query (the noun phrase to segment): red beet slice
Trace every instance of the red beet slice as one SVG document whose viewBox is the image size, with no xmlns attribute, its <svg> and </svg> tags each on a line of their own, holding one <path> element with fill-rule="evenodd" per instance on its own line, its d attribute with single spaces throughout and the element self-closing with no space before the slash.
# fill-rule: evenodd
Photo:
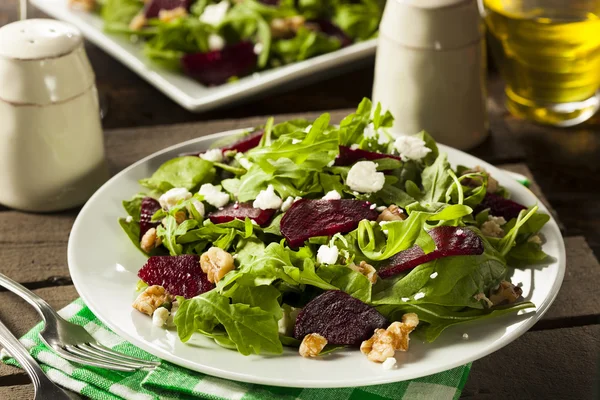
<svg viewBox="0 0 600 400">
<path fill-rule="evenodd" d="M 473 231 L 464 227 L 443 226 L 430 229 L 429 234 L 436 244 L 436 249 L 428 254 L 425 254 L 421 248 L 417 245 L 398 253 L 389 259 L 386 264 L 378 270 L 378 275 L 382 278 L 387 278 L 398 274 L 404 271 L 412 269 L 420 265 L 442 257 L 468 255 L 479 255 L 483 253 L 484 249 L 483 243 L 480 237 Z"/>
<path fill-rule="evenodd" d="M 240 153 L 244 153 L 258 146 L 261 140 L 265 130 L 259 129 L 245 136 L 238 141 L 222 149 L 223 152 L 234 150 Z"/>
<path fill-rule="evenodd" d="M 192 0 L 150 0 L 146 5 L 144 11 L 144 16 L 147 18 L 157 18 L 161 10 L 172 10 L 179 7 L 182 7 L 188 10 Z"/>
<path fill-rule="evenodd" d="M 344 292 L 337 290 L 325 292 L 308 303 L 298 315 L 294 328 L 294 337 L 299 340 L 311 333 L 318 333 L 327 339 L 328 344 L 354 346 L 358 346 L 373 335 L 375 329 L 388 327 L 389 321 L 374 308 L 351 296 Z"/>
<path fill-rule="evenodd" d="M 253 207 L 252 202 L 240 203 L 236 203 L 228 205 L 221 210 L 218 210 L 209 214 L 210 221 L 216 224 L 229 222 L 235 219 L 239 219 L 243 220 L 247 217 L 255 221 L 258 225 L 263 226 L 269 222 L 277 210 L 270 209 L 264 210 Z"/>
<path fill-rule="evenodd" d="M 145 197 L 141 203 L 140 218 L 140 240 L 147 231 L 152 228 L 158 226 L 160 222 L 151 222 L 151 219 L 155 212 L 161 209 L 159 202 L 153 198 L 149 197 Z"/>
<path fill-rule="evenodd" d="M 490 215 L 504 217 L 506 221 L 508 221 L 519 216 L 520 211 L 525 210 L 525 206 L 496 194 L 490 193 L 486 193 L 485 197 L 479 205 L 475 209 L 475 213 L 478 213 L 486 209 L 490 209 Z"/>
<path fill-rule="evenodd" d="M 240 77 L 244 76 L 251 72 L 255 67 L 257 62 L 257 56 L 254 52 L 254 45 L 249 40 L 226 46 L 223 50 L 210 51 L 205 53 L 195 53 L 185 54 L 181 59 L 182 68 L 185 73 L 205 85 L 212 86 L 223 84 L 230 78 L 235 76 Z"/>
<path fill-rule="evenodd" d="M 379 214 L 376 210 L 372 209 L 370 202 L 349 199 L 333 200 L 316 200 L 302 199 L 294 203 L 282 218 L 280 226 L 282 234 L 293 248 L 300 246 L 308 239 L 317 236 L 330 236 L 336 233 L 346 233 L 355 229 L 361 220 L 376 220 Z"/>
<path fill-rule="evenodd" d="M 389 154 L 380 153 L 367 151 L 360 149 L 352 149 L 346 146 L 339 146 L 339 154 L 335 161 L 334 165 L 339 166 L 348 166 L 353 164 L 360 160 L 364 159 L 369 160 L 375 160 L 385 158 L 392 158 L 397 160 L 402 161 L 401 157 Z"/>
<path fill-rule="evenodd" d="M 159 285 L 164 287 L 167 292 L 173 295 L 191 298 L 212 289 L 216 286 L 208 280 L 207 276 L 202 270 L 199 263 L 200 256 L 196 255 L 180 255 L 178 256 L 153 256 L 148 259 L 146 263 L 138 273 L 138 277 L 143 281 L 149 285 Z"/>
<path fill-rule="evenodd" d="M 344 47 L 348 46 L 353 43 L 351 38 L 345 34 L 343 30 L 329 20 L 327 19 L 315 19 L 307 21 L 307 24 L 313 24 L 317 26 L 320 31 L 329 36 L 334 37 L 341 41 L 341 46 Z"/>
</svg>

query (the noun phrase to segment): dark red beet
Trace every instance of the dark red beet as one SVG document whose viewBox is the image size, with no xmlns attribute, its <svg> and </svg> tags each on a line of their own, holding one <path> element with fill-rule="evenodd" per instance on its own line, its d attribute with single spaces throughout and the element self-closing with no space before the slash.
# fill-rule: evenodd
<svg viewBox="0 0 600 400">
<path fill-rule="evenodd" d="M 292 247 L 299 247 L 309 238 L 317 236 L 330 236 L 336 233 L 345 233 L 356 229 L 360 221 L 364 219 L 371 220 L 377 219 L 379 213 L 371 208 L 371 204 L 365 201 L 347 199 L 335 200 L 315 200 L 303 199 L 294 203 L 282 218 L 280 226 L 282 234 Z"/>
<path fill-rule="evenodd" d="M 205 292 L 209 291 L 215 287 L 208 279 L 206 274 L 201 269 L 198 255 L 181 255 L 177 256 L 154 256 L 149 258 L 146 263 L 138 273 L 138 277 L 143 281 L 149 285 L 159 285 L 164 287 L 167 292 L 173 295 L 191 298 Z"/>
<path fill-rule="evenodd" d="M 329 344 L 338 345 L 359 346 L 365 340 L 369 339 L 377 328 L 386 328 L 390 322 L 374 308 L 351 296 L 339 290 L 333 290 L 325 292 L 308 303 L 299 314 L 295 322 L 294 335 L 296 339 L 301 340 L 310 333 L 317 333 L 326 338 Z"/>
<path fill-rule="evenodd" d="M 158 226 L 160 222 L 151 222 L 151 219 L 155 212 L 161 209 L 159 202 L 153 198 L 149 197 L 145 197 L 141 203 L 140 218 L 140 240 L 147 231 L 152 228 Z"/>
<path fill-rule="evenodd" d="M 320 31 L 329 36 L 334 37 L 341 41 L 341 46 L 344 47 L 348 46 L 353 43 L 352 39 L 345 34 L 344 31 L 330 21 L 331 20 L 324 19 L 316 19 L 307 21 L 307 24 L 313 24 L 317 26 Z"/>
<path fill-rule="evenodd" d="M 387 278 L 398 274 L 404 271 L 412 269 L 420 265 L 442 257 L 466 255 L 479 255 L 483 253 L 484 249 L 483 243 L 481 239 L 476 233 L 469 229 L 464 227 L 443 226 L 430 229 L 429 234 L 433 240 L 437 249 L 427 254 L 417 245 L 398 253 L 386 261 L 388 262 L 378 270 L 378 275 L 382 278 Z"/>
<path fill-rule="evenodd" d="M 248 41 L 238 42 L 238 43 L 226 46 L 223 50 L 210 51 L 205 53 L 197 53 L 185 54 L 181 59 L 181 64 L 184 72 L 191 77 L 208 86 L 220 85 L 224 83 L 230 78 L 235 76 L 240 77 L 244 76 L 251 72 L 255 67 L 257 62 L 257 56 L 254 52 L 254 44 Z"/>
<path fill-rule="evenodd" d="M 500 217 L 504 217 L 506 221 L 517 218 L 521 210 L 525 210 L 527 208 L 520 204 L 496 194 L 490 193 L 487 192 L 483 200 L 475 209 L 475 213 L 478 213 L 486 209 L 490 209 L 490 215 Z"/>
<path fill-rule="evenodd" d="M 279 5 L 280 1 L 281 0 L 259 0 L 261 4 L 262 3 L 268 5 L 275 6 Z"/>
<path fill-rule="evenodd" d="M 144 9 L 144 16 L 147 18 L 156 18 L 161 10 L 172 10 L 179 7 L 182 7 L 188 10 L 192 0 L 152 0 L 147 3 Z"/>
<path fill-rule="evenodd" d="M 222 210 L 218 210 L 209 214 L 210 221 L 216 224 L 229 222 L 235 219 L 243 220 L 247 217 L 255 221 L 258 225 L 263 226 L 269 222 L 277 210 L 270 209 L 266 210 L 262 210 L 258 208 L 254 208 L 251 201 L 244 203 L 236 203 L 225 206 Z"/>
<path fill-rule="evenodd" d="M 348 166 L 353 164 L 360 160 L 364 159 L 369 160 L 375 160 L 385 158 L 392 158 L 397 160 L 402 161 L 401 157 L 389 154 L 380 153 L 367 151 L 360 149 L 352 149 L 346 146 L 339 146 L 339 154 L 335 161 L 334 165 L 339 166 Z"/>
<path fill-rule="evenodd" d="M 258 146 L 262 137 L 264 133 L 264 130 L 260 129 L 245 136 L 238 141 L 226 147 L 222 148 L 222 152 L 234 150 L 240 153 L 244 153 L 253 148 Z"/>
</svg>

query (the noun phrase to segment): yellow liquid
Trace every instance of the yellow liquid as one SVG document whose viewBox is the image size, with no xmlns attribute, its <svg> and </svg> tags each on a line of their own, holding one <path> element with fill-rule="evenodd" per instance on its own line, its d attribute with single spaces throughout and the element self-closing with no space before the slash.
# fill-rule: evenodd
<svg viewBox="0 0 600 400">
<path fill-rule="evenodd" d="M 484 0 L 486 12 L 486 24 L 491 34 L 490 45 L 494 57 L 506 81 L 507 106 L 512 113 L 540 122 L 561 126 L 569 126 L 587 119 L 598 109 L 599 103 L 597 94 L 600 84 L 600 1 L 562 0 Z"/>
</svg>

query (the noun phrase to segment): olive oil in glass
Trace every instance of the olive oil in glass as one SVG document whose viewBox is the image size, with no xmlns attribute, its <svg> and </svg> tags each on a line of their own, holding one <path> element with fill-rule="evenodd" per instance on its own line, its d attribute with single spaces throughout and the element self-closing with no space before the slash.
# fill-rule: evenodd
<svg viewBox="0 0 600 400">
<path fill-rule="evenodd" d="M 600 105 L 598 90 L 600 86 L 600 0 L 483 0 L 484 17 L 490 34 L 490 46 L 494 58 L 506 82 L 507 107 L 511 113 L 537 122 L 558 126 L 572 126 L 587 120 L 597 111 Z"/>
</svg>

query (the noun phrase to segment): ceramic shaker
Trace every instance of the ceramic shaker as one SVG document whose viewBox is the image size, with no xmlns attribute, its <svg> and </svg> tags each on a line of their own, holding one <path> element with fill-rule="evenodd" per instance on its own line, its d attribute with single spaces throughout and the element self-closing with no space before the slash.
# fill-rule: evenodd
<svg viewBox="0 0 600 400">
<path fill-rule="evenodd" d="M 97 188 L 109 177 L 106 165 L 95 78 L 84 49 L 81 35 L 73 26 L 55 20 L 31 19 L 13 23 L 0 28 L 0 204 L 25 211 L 53 211 L 70 208 L 84 203 Z"/>
<path fill-rule="evenodd" d="M 388 0 L 385 9 L 380 26 L 373 93 L 373 102 L 381 102 L 383 109 L 388 109 L 395 117 L 393 131 L 411 135 L 425 129 L 439 142 L 461 149 L 470 149 L 483 141 L 488 133 L 486 102 L 486 65 L 483 29 L 476 0 Z"/>
</svg>

